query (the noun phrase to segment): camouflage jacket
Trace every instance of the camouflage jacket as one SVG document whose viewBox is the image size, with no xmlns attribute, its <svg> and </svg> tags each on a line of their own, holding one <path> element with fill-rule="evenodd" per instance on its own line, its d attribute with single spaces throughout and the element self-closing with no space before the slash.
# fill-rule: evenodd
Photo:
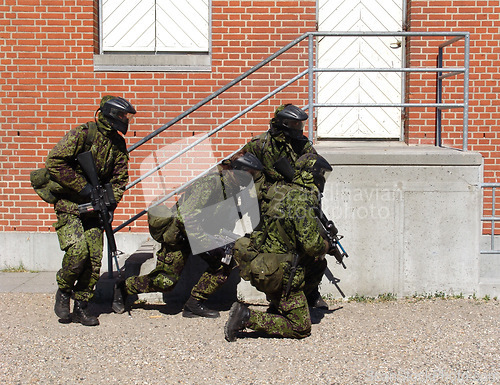
<svg viewBox="0 0 500 385">
<path fill-rule="evenodd" d="M 76 160 L 76 156 L 85 150 L 85 142 L 89 129 L 88 123 L 72 129 L 57 143 L 49 153 L 45 164 L 51 178 L 70 192 L 60 196 L 54 207 L 56 211 L 78 214 L 78 204 L 83 203 L 90 200 L 80 197 L 78 193 L 86 186 L 87 181 L 82 170 Z M 116 201 L 120 202 L 128 182 L 128 155 L 124 138 L 110 127 L 98 120 L 96 134 L 91 149 L 99 179 L 102 184 L 111 183 Z"/>
<path fill-rule="evenodd" d="M 320 233 L 320 229 L 313 208 L 318 205 L 318 195 L 311 190 L 294 184 L 275 184 L 265 193 L 264 200 L 268 202 L 265 206 L 265 211 L 262 217 L 262 225 L 261 229 L 251 234 L 251 244 L 258 252 L 273 253 L 287 253 L 296 251 L 302 259 L 312 260 L 324 254 L 325 250 L 325 243 Z M 283 237 L 283 233 L 280 233 L 278 222 L 288 237 L 288 243 Z M 292 246 L 293 250 L 288 246 Z"/>
<path fill-rule="evenodd" d="M 198 179 L 181 192 L 178 200 L 172 209 L 168 209 L 164 206 L 157 206 L 148 211 L 148 220 L 150 232 L 154 239 L 169 243 L 176 243 L 176 239 L 165 239 L 171 237 L 188 236 L 190 243 L 194 242 L 200 246 L 210 243 L 209 235 L 219 234 L 221 229 L 233 230 L 237 217 L 231 217 L 230 210 L 236 206 L 233 197 L 238 191 L 240 186 L 231 177 L 232 173 L 219 170 L 208 174 Z M 172 225 L 181 229 L 181 235 L 172 229 Z M 205 251 L 212 249 L 204 246 Z"/>
<path fill-rule="evenodd" d="M 267 187 L 278 181 L 283 181 L 283 176 L 274 169 L 274 165 L 281 157 L 285 156 L 293 167 L 300 156 L 307 153 L 316 153 L 316 151 L 311 143 L 305 136 L 300 140 L 292 142 L 286 138 L 283 133 L 273 136 L 268 131 L 262 134 L 253 138 L 244 146 L 243 151 L 249 152 L 255 155 L 263 164 Z"/>
</svg>

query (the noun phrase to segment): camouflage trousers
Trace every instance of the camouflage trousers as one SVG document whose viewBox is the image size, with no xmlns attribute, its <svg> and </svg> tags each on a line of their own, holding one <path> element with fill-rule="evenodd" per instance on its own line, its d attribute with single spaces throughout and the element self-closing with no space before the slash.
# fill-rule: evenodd
<svg viewBox="0 0 500 385">
<path fill-rule="evenodd" d="M 290 276 L 290 264 L 286 262 L 283 266 L 283 281 L 281 293 L 266 293 L 267 300 L 270 300 L 271 305 L 267 313 L 250 309 L 250 317 L 246 327 L 253 330 L 263 332 L 269 335 L 300 339 L 309 336 L 311 332 L 311 320 L 306 295 L 304 294 L 305 280 L 307 275 L 306 270 L 303 266 L 298 266 L 290 286 L 290 293 L 286 295 L 287 286 Z"/>
<path fill-rule="evenodd" d="M 287 298 L 283 294 L 279 300 L 274 300 L 271 302 L 276 308 L 271 312 L 263 312 L 250 309 L 250 317 L 246 327 L 253 330 L 263 332 L 269 335 L 298 339 L 308 337 L 311 333 L 311 320 L 307 300 L 303 291 L 292 291 Z"/>
<path fill-rule="evenodd" d="M 61 212 L 56 212 L 58 220 L 54 225 L 58 236 L 60 247 L 65 253 L 62 262 L 62 266 L 55 276 L 59 287 L 62 291 L 69 292 L 73 292 L 75 300 L 88 301 L 93 297 L 95 286 L 99 278 L 101 265 L 103 245 L 103 232 L 100 228 L 98 218 L 92 217 L 82 219 L 77 215 Z"/>
<path fill-rule="evenodd" d="M 176 246 L 168 245 L 162 243 L 161 248 L 157 253 L 157 263 L 155 269 L 143 276 L 133 276 L 126 279 L 125 286 L 129 294 L 134 294 L 152 292 L 161 292 L 166 293 L 172 291 L 179 280 L 184 267 L 191 252 L 188 244 L 184 244 Z M 207 254 L 202 254 L 201 256 L 209 265 L 207 269 L 202 275 L 191 291 L 191 296 L 199 300 L 205 300 L 226 282 L 232 269 L 233 268 L 221 263 L 220 258 L 214 257 Z"/>
</svg>

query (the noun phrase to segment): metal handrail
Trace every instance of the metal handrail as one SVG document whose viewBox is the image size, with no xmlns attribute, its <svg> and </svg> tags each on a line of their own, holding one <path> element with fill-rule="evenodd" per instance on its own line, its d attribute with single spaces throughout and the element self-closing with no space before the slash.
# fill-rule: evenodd
<svg viewBox="0 0 500 385">
<path fill-rule="evenodd" d="M 129 153 L 153 138 L 229 89 L 302 41 L 309 37 L 309 56 L 308 69 L 297 75 L 283 86 L 279 87 L 249 107 L 234 116 L 216 128 L 207 133 L 190 145 L 128 185 L 126 190 L 132 187 L 182 155 L 252 109 L 304 75 L 309 74 L 309 104 L 305 108 L 309 109 L 308 137 L 311 141 L 313 137 L 313 111 L 315 107 L 433 107 L 439 110 L 453 108 L 464 108 L 464 141 L 463 150 L 467 151 L 466 130 L 468 119 L 468 97 L 464 97 L 464 103 L 443 103 L 439 101 L 434 103 L 314 103 L 312 75 L 319 72 L 435 72 L 439 75 L 444 69 L 442 65 L 437 68 L 334 68 L 314 68 L 312 44 L 314 36 L 361 37 L 398 36 L 421 36 L 425 37 L 434 36 L 452 36 L 455 37 L 441 44 L 439 48 L 441 57 L 443 48 L 459 40 L 464 39 L 468 42 L 469 32 L 308 32 L 297 38 L 215 92 L 151 133 L 128 148 Z M 447 68 L 449 77 L 464 72 L 464 93 L 468 86 L 469 60 L 468 55 L 464 58 L 464 67 Z M 440 136 L 441 130 L 440 125 L 438 131 Z M 468 43 L 465 50 L 468 53 Z M 441 145 L 440 141 L 436 145 Z"/>
<path fill-rule="evenodd" d="M 464 143 L 463 150 L 467 151 L 467 132 L 469 61 L 469 32 L 320 32 L 305 33 L 274 53 L 215 92 L 143 138 L 128 148 L 129 153 L 136 149 L 226 91 L 302 41 L 308 38 L 308 68 L 268 94 L 201 137 L 196 141 L 128 185 L 126 189 L 131 188 L 166 165 L 254 108 L 305 75 L 309 76 L 308 94 L 309 102 L 304 108 L 309 110 L 309 118 L 308 125 L 309 139 L 313 139 L 313 110 L 317 107 L 433 107 L 438 110 L 450 108 L 464 108 Z M 443 75 L 444 69 L 442 65 L 435 68 L 421 68 L 417 67 L 403 68 L 314 68 L 314 38 L 319 36 L 348 37 L 379 37 L 384 36 L 419 37 L 453 37 L 439 46 L 441 58 L 443 48 L 461 39 L 465 39 L 464 67 L 446 68 L 447 74 Z M 314 102 L 314 75 L 319 72 L 436 72 L 439 79 L 458 74 L 464 72 L 464 103 L 443 103 L 439 100 L 435 103 L 369 103 L 363 104 L 339 103 L 331 104 Z M 115 228 L 115 233 L 131 222 L 130 220 Z M 134 215 L 132 222 L 140 217 Z M 209 171 L 198 174 L 197 178 Z M 142 212 L 141 216 L 147 213 L 147 209 Z M 189 182 L 178 189 L 184 188 Z"/>
<path fill-rule="evenodd" d="M 144 175 L 126 186 L 127 190 L 134 186 L 166 165 L 254 108 L 303 76 L 308 75 L 308 105 L 303 107 L 309 111 L 308 130 L 309 139 L 313 140 L 314 126 L 314 108 L 323 107 L 436 107 L 436 145 L 441 146 L 441 110 L 448 108 L 463 108 L 464 113 L 463 134 L 463 151 L 467 150 L 468 123 L 469 69 L 469 54 L 470 36 L 469 32 L 308 32 L 297 38 L 227 84 L 187 110 L 143 138 L 128 148 L 129 153 L 133 151 L 226 91 L 302 41 L 308 38 L 308 68 L 285 83 L 206 134 L 187 147 L 149 171 Z M 365 37 L 398 36 L 403 37 L 420 36 L 425 37 L 436 36 L 441 37 L 446 36 L 453 37 L 440 45 L 438 51 L 438 64 L 436 68 L 314 68 L 314 38 L 319 36 L 354 37 Z M 337 104 L 315 103 L 314 75 L 319 72 L 437 72 L 437 103 L 379 103 L 359 104 L 343 103 Z M 464 72 L 464 103 L 442 103 L 442 79 Z M 464 67 L 446 68 L 447 73 L 443 74 L 442 60 L 443 48 L 461 39 L 465 39 L 464 60 Z M 165 201 L 213 169 L 215 164 L 186 183 L 166 195 L 161 199 L 132 217 L 117 227 L 112 231 L 117 232 L 147 213 L 149 209 Z M 108 245 L 108 267 L 110 275 L 112 274 L 111 251 Z"/>
</svg>

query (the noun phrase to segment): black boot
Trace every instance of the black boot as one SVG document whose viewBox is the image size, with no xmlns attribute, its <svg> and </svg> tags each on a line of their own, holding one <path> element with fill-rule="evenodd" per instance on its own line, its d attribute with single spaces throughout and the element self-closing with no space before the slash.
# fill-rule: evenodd
<svg viewBox="0 0 500 385">
<path fill-rule="evenodd" d="M 115 313 L 120 314 L 124 313 L 126 309 L 125 305 L 128 294 L 125 285 L 125 281 L 121 281 L 117 282 L 114 286 L 114 292 L 112 305 L 112 309 Z"/>
<path fill-rule="evenodd" d="M 191 296 L 185 304 L 183 310 L 183 314 L 182 312 L 183 317 L 192 318 L 197 317 L 216 318 L 220 316 L 219 312 L 215 310 L 212 310 L 204 306 L 203 301 L 197 299 Z"/>
<path fill-rule="evenodd" d="M 68 322 L 71 320 L 70 313 L 70 304 L 71 292 L 64 292 L 59 288 L 56 293 L 55 300 L 54 310 L 56 315 L 60 318 L 60 320 L 64 322 Z"/>
<path fill-rule="evenodd" d="M 225 339 L 229 342 L 232 342 L 236 340 L 238 331 L 245 329 L 249 320 L 250 316 L 250 310 L 244 305 L 238 302 L 234 302 L 230 310 L 229 316 L 224 328 Z"/>
<path fill-rule="evenodd" d="M 90 314 L 89 308 L 88 306 L 88 302 L 80 301 L 76 300 L 74 305 L 73 318 L 73 322 L 77 322 L 82 324 L 86 326 L 96 326 L 100 324 L 98 318 Z"/>
<path fill-rule="evenodd" d="M 316 290 L 311 293 L 307 295 L 307 299 L 308 305 L 309 307 L 314 308 L 326 310 L 328 310 L 328 304 L 323 299 L 320 294 L 318 290 Z"/>
</svg>

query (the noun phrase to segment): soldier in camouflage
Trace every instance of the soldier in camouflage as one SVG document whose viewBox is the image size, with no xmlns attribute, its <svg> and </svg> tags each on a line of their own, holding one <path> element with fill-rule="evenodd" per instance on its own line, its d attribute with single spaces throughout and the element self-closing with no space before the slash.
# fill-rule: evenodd
<svg viewBox="0 0 500 385">
<path fill-rule="evenodd" d="M 281 255 L 292 252 L 299 256 L 296 274 L 290 275 L 291 267 L 290 262 L 282 262 L 283 278 L 281 289 L 274 293 L 265 293 L 271 304 L 269 312 L 253 310 L 238 302 L 232 305 L 225 327 L 225 339 L 230 342 L 237 339 L 239 331 L 246 328 L 265 333 L 269 335 L 290 338 L 303 338 L 309 336 L 311 331 L 311 320 L 305 292 L 318 284 L 326 267 L 324 256 L 331 246 L 321 235 L 314 209 L 319 203 L 319 194 L 325 183 L 325 172 L 333 170 L 330 165 L 323 157 L 316 154 L 305 154 L 297 160 L 293 184 L 275 184 L 270 190 L 268 195 L 272 196 L 263 217 L 262 228 L 253 232 L 250 237 L 250 247 L 260 253 L 271 253 Z M 288 293 L 287 288 L 290 279 L 292 279 Z"/>
<path fill-rule="evenodd" d="M 211 248 L 210 244 L 213 240 L 209 236 L 217 231 L 206 231 L 211 224 L 216 225 L 221 223 L 234 227 L 235 223 L 229 223 L 224 206 L 219 204 L 232 197 L 253 178 L 258 178 L 262 165 L 252 154 L 239 153 L 231 161 L 225 160 L 218 167 L 218 171 L 205 175 L 187 187 L 173 207 L 169 208 L 164 205 L 158 205 L 148 211 L 148 218 L 150 233 L 154 239 L 162 245 L 156 255 L 157 261 L 156 268 L 146 275 L 129 277 L 115 285 L 112 309 L 119 314 L 124 313 L 127 296 L 134 294 L 152 292 L 160 292 L 167 293 L 173 290 L 179 280 L 187 260 L 192 251 L 191 241 L 207 245 L 199 255 L 209 265 L 191 291 L 191 295 L 184 306 L 182 315 L 189 318 L 196 317 L 216 318 L 220 316 L 218 311 L 208 308 L 204 302 L 226 282 L 234 266 L 233 260 L 228 264 L 221 262 L 225 252 L 222 247 Z M 209 217 L 202 215 L 206 207 L 219 207 Z"/>
<path fill-rule="evenodd" d="M 262 163 L 264 167 L 264 174 L 265 178 L 261 188 L 266 191 L 275 183 L 284 183 L 284 176 L 275 170 L 275 165 L 283 156 L 293 168 L 298 158 L 305 154 L 315 154 L 317 153 L 312 144 L 303 133 L 304 122 L 307 120 L 308 116 L 303 110 L 292 104 L 283 104 L 276 109 L 273 117 L 270 121 L 270 127 L 268 131 L 260 135 L 253 138 L 244 146 L 243 150 L 254 154 Z M 311 307 L 326 309 L 329 307 L 323 299 L 322 300 L 318 287 L 308 293 L 308 302 Z"/>
<path fill-rule="evenodd" d="M 90 150 L 85 146 L 89 144 L 96 166 L 98 176 L 102 184 L 111 183 L 116 202 L 120 202 L 128 180 L 128 155 L 124 138 L 118 132 L 126 134 L 130 117 L 137 112 L 132 105 L 123 98 L 107 95 L 102 98 L 95 121 L 86 123 L 70 130 L 51 150 L 46 161 L 46 167 L 52 180 L 64 187 L 67 193 L 59 195 L 54 207 L 58 219 L 54 226 L 57 233 L 61 249 L 65 252 L 61 267 L 56 276 L 58 286 L 54 309 L 61 322 L 71 322 L 70 299 L 74 295 L 73 321 L 89 326 L 99 325 L 98 319 L 89 312 L 88 303 L 92 298 L 100 272 L 103 244 L 103 231 L 97 215 L 93 213 L 79 214 L 78 205 L 91 201 L 92 187 L 87 181 L 81 168 L 77 165 L 76 157 L 79 153 Z M 88 143 L 91 130 L 93 137 L 92 143 Z"/>
<path fill-rule="evenodd" d="M 269 130 L 262 134 L 253 138 L 244 146 L 243 151 L 253 153 L 263 164 L 266 183 L 266 189 L 276 182 L 284 182 L 283 176 L 274 169 L 275 163 L 282 157 L 286 157 L 288 161 L 293 167 L 300 156 L 307 153 L 317 153 L 309 140 L 303 134 L 304 121 L 309 117 L 303 110 L 292 104 L 285 104 L 278 107 L 275 111 L 274 116 L 270 121 L 270 126 Z"/>
</svg>

